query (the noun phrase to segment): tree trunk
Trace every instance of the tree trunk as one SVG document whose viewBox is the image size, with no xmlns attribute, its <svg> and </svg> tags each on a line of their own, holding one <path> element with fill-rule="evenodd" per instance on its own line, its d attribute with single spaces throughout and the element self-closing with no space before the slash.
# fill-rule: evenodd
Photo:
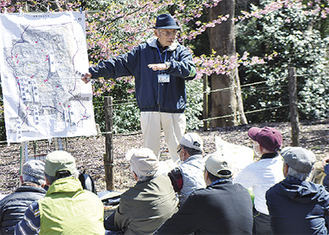
<svg viewBox="0 0 329 235">
<path fill-rule="evenodd" d="M 233 126 L 241 124 L 248 124 L 244 112 L 240 84 L 237 67 L 235 67 L 233 71 L 228 75 L 223 75 L 211 74 L 211 90 L 224 89 L 224 90 L 211 93 L 211 99 L 210 116 L 214 118 L 214 119 L 210 121 L 210 127 L 218 127 Z M 222 0 L 215 8 L 211 8 L 207 18 L 211 21 L 216 19 L 220 16 L 229 14 L 229 19 L 213 28 L 209 28 L 208 32 L 210 44 L 210 48 L 216 51 L 217 55 L 224 56 L 222 55 L 232 56 L 236 56 L 236 51 L 234 27 L 234 22 L 232 19 L 234 18 L 235 0 Z M 225 116 L 225 118 L 221 118 L 215 119 L 215 117 Z"/>
</svg>

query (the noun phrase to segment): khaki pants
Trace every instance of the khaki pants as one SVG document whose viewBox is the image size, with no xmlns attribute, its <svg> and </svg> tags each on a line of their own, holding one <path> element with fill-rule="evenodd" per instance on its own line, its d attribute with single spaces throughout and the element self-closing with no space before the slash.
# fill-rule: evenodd
<svg viewBox="0 0 329 235">
<path fill-rule="evenodd" d="M 160 157 L 160 141 L 161 127 L 165 135 L 166 140 L 168 144 L 169 154 L 172 160 L 175 162 L 180 159 L 177 153 L 177 148 L 181 139 L 185 132 L 186 126 L 186 118 L 184 113 L 175 113 L 153 112 L 141 112 L 141 117 L 140 119 L 143 138 L 144 147 L 149 148 L 154 152 L 156 156 Z"/>
</svg>

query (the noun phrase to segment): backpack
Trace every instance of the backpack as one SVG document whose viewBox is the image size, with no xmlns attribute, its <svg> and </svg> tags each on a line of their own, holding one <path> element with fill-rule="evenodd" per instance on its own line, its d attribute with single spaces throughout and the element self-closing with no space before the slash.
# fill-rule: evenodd
<svg viewBox="0 0 329 235">
<path fill-rule="evenodd" d="M 83 189 L 89 190 L 90 191 L 96 194 L 97 194 L 95 186 L 94 181 L 90 175 L 85 173 L 85 170 L 84 172 L 79 174 L 79 177 L 78 177 L 82 185 Z"/>
</svg>

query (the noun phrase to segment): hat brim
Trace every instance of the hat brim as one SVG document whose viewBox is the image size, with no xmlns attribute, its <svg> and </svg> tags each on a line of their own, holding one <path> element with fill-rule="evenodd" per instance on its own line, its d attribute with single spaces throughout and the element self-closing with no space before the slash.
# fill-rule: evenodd
<svg viewBox="0 0 329 235">
<path fill-rule="evenodd" d="M 256 136 L 259 132 L 259 131 L 262 129 L 257 127 L 253 127 L 251 128 L 250 128 L 248 132 L 248 136 L 253 140 L 256 141 Z"/>
<path fill-rule="evenodd" d="M 136 153 L 137 149 L 133 148 L 129 150 L 128 151 L 125 156 L 126 160 L 130 161 L 133 155 Z"/>
<path fill-rule="evenodd" d="M 157 29 L 180 29 L 180 27 L 178 26 L 164 26 L 156 27 L 156 26 L 152 28 Z"/>
</svg>

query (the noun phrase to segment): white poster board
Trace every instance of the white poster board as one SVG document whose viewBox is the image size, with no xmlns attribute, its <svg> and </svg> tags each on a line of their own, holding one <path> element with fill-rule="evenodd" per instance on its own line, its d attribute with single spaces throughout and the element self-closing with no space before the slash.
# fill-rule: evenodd
<svg viewBox="0 0 329 235">
<path fill-rule="evenodd" d="M 85 12 L 59 12 L 57 13 L 6 13 L 0 15 L 0 63 L 7 142 L 18 142 L 43 139 L 50 139 L 56 137 L 88 136 L 96 134 L 96 130 L 93 109 L 91 84 L 85 84 L 81 80 L 81 74 L 88 71 L 88 60 L 85 33 Z"/>
</svg>

